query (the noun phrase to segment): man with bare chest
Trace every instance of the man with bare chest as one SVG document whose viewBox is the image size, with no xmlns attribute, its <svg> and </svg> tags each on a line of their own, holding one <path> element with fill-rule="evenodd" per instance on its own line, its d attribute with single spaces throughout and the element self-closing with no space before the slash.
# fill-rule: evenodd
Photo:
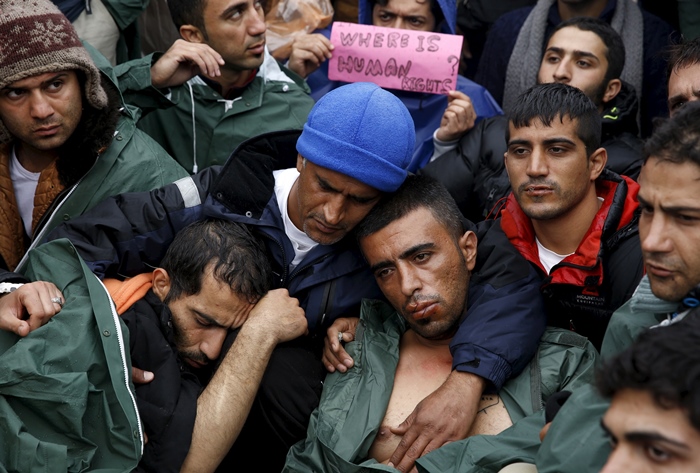
<svg viewBox="0 0 700 473">
<path fill-rule="evenodd" d="M 363 301 L 361 318 L 355 330 L 354 341 L 344 346 L 355 363 L 346 373 L 333 373 L 326 378 L 320 406 L 312 416 L 306 440 L 294 446 L 288 455 L 285 471 L 329 471 L 356 472 L 386 468 L 379 463 L 387 463 L 401 441 L 396 428 L 436 386 L 444 382 L 451 370 L 452 359 L 449 344 L 473 299 L 478 299 L 487 289 L 481 282 L 503 268 L 526 263 L 519 255 L 501 251 L 505 237 L 499 226 L 486 222 L 466 231 L 453 200 L 441 185 L 425 177 L 410 176 L 394 195 L 380 202 L 357 228 L 357 238 L 378 284 L 391 306 L 382 301 Z M 549 328 L 543 335 L 538 354 L 521 375 L 506 383 L 499 393 L 484 394 L 479 412 L 470 430 L 470 435 L 499 433 L 520 419 L 535 412 L 552 393 L 591 381 L 596 352 L 587 341 L 572 343 L 571 332 Z M 444 416 L 455 415 L 446 408 Z"/>
</svg>

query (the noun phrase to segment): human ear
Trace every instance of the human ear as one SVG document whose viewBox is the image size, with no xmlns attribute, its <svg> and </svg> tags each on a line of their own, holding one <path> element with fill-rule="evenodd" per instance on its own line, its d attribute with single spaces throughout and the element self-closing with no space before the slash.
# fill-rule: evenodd
<svg viewBox="0 0 700 473">
<path fill-rule="evenodd" d="M 153 273 L 153 280 L 152 278 L 153 285 L 152 289 L 158 298 L 163 302 L 169 293 L 170 291 L 170 279 L 168 274 L 166 270 L 162 268 L 156 268 Z"/>
<path fill-rule="evenodd" d="M 181 36 L 185 41 L 193 43 L 205 43 L 205 37 L 201 30 L 197 27 L 193 25 L 182 25 L 179 30 Z"/>
<path fill-rule="evenodd" d="M 460 237 L 459 242 L 459 248 L 462 253 L 469 271 L 473 270 L 475 266 L 477 251 L 477 237 L 473 231 L 467 231 Z"/>
<path fill-rule="evenodd" d="M 590 179 L 593 180 L 597 179 L 604 169 L 607 162 L 607 151 L 602 147 L 594 151 L 589 158 L 589 167 L 591 172 Z"/>
<path fill-rule="evenodd" d="M 622 85 L 621 81 L 618 79 L 613 79 L 608 82 L 604 95 L 602 99 L 603 103 L 607 104 L 609 102 L 617 96 L 621 89 Z"/>
</svg>

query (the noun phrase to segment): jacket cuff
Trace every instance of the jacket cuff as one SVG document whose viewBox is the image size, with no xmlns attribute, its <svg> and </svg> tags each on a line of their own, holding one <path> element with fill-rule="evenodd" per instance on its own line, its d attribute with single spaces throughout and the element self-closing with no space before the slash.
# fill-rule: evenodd
<svg viewBox="0 0 700 473">
<path fill-rule="evenodd" d="M 469 344 L 464 344 L 453 347 L 453 369 L 458 371 L 471 373 L 479 376 L 487 380 L 489 384 L 484 392 L 497 392 L 510 377 L 512 373 L 512 369 L 509 363 L 503 358 L 493 353 L 478 346 Z"/>
<path fill-rule="evenodd" d="M 1 269 L 0 270 L 0 282 L 17 283 L 26 283 L 31 282 L 27 278 L 20 274 Z"/>
</svg>

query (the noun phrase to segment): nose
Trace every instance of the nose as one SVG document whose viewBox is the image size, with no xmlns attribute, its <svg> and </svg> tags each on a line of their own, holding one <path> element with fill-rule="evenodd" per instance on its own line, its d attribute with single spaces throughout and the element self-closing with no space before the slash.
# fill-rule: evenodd
<svg viewBox="0 0 700 473">
<path fill-rule="evenodd" d="M 672 250 L 672 241 L 670 237 L 671 232 L 666 230 L 666 221 L 663 215 L 659 212 L 655 212 L 653 215 L 649 216 L 643 214 L 639 224 L 640 230 L 641 247 L 644 252 L 655 253 L 664 253 Z"/>
<path fill-rule="evenodd" d="M 200 343 L 200 350 L 208 359 L 212 361 L 217 359 L 221 353 L 221 350 L 227 334 L 227 330 L 224 328 L 221 328 L 214 330 Z"/>
<path fill-rule="evenodd" d="M 30 95 L 30 114 L 32 118 L 39 120 L 43 120 L 50 117 L 54 114 L 54 110 L 49 100 L 45 97 L 43 93 L 39 91 L 36 91 Z"/>
<path fill-rule="evenodd" d="M 264 12 L 262 7 L 253 10 L 252 14 L 250 16 L 250 20 L 248 26 L 248 31 L 249 35 L 254 36 L 258 36 L 263 35 L 266 31 L 266 26 L 264 18 Z"/>
<path fill-rule="evenodd" d="M 528 159 L 527 167 L 526 171 L 528 176 L 532 177 L 545 176 L 548 174 L 548 169 L 546 157 L 544 156 L 543 151 L 538 148 L 540 147 L 535 147 L 530 155 Z"/>
<path fill-rule="evenodd" d="M 337 225 L 341 223 L 344 217 L 345 211 L 345 197 L 340 194 L 337 194 L 327 200 L 324 206 L 324 220 L 330 225 Z"/>
<path fill-rule="evenodd" d="M 422 283 L 415 270 L 408 266 L 406 267 L 399 267 L 398 269 L 400 278 L 401 290 L 406 297 L 410 297 L 414 295 L 418 291 L 422 288 Z"/>
<path fill-rule="evenodd" d="M 571 81 L 570 64 L 565 60 L 561 60 L 557 65 L 553 73 L 553 78 L 555 82 L 560 83 L 567 83 Z"/>
</svg>

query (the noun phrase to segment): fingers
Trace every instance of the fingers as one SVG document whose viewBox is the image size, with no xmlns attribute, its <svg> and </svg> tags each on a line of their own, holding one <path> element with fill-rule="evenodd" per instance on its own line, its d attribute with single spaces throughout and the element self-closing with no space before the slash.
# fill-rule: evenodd
<svg viewBox="0 0 700 473">
<path fill-rule="evenodd" d="M 308 332 L 308 328 L 304 310 L 300 307 L 298 299 L 291 297 L 286 289 L 277 289 L 268 292 L 256 305 L 252 310 L 244 327 L 249 324 L 248 329 L 259 330 L 272 337 L 275 344 L 292 340 Z"/>
<path fill-rule="evenodd" d="M 154 374 L 149 371 L 145 371 L 135 367 L 132 367 L 132 380 L 134 384 L 146 384 L 150 382 L 154 379 Z"/>
<path fill-rule="evenodd" d="M 307 77 L 312 72 L 318 68 L 324 61 L 331 58 L 334 47 L 328 39 L 320 34 L 313 34 L 309 35 L 303 35 L 296 38 L 292 45 L 292 49 L 287 67 L 303 77 Z"/>
<path fill-rule="evenodd" d="M 421 456 L 425 448 L 428 444 L 428 437 L 420 437 L 418 428 L 410 429 L 416 416 L 412 413 L 405 421 L 396 428 L 391 428 L 392 433 L 403 436 L 397 448 L 390 458 L 389 465 L 400 471 L 407 472 L 413 467 L 415 460 Z"/>
<path fill-rule="evenodd" d="M 446 142 L 457 140 L 468 131 L 474 127 L 477 116 L 470 99 L 467 95 L 458 91 L 450 91 L 448 98 L 448 106 L 443 114 L 440 126 L 436 135 L 437 139 Z"/>
<path fill-rule="evenodd" d="M 354 361 L 346 351 L 342 344 L 355 340 L 355 333 L 359 318 L 352 318 L 342 318 L 336 319 L 327 331 L 327 335 L 324 341 L 324 349 L 322 359 L 324 365 L 329 372 L 334 372 L 336 369 L 342 373 L 346 372 L 350 368 L 354 365 Z"/>
<path fill-rule="evenodd" d="M 171 47 L 151 68 L 151 83 L 158 88 L 163 88 L 182 84 L 199 73 L 212 78 L 221 76 L 220 67 L 224 65 L 224 61 L 220 54 L 213 50 L 209 45 L 202 43 L 193 43 L 178 39 Z"/>
<path fill-rule="evenodd" d="M 0 298 L 0 329 L 13 332 L 22 337 L 45 324 L 54 315 L 60 311 L 65 300 L 60 290 L 52 283 L 40 281 L 26 284 L 11 293 Z"/>
</svg>

